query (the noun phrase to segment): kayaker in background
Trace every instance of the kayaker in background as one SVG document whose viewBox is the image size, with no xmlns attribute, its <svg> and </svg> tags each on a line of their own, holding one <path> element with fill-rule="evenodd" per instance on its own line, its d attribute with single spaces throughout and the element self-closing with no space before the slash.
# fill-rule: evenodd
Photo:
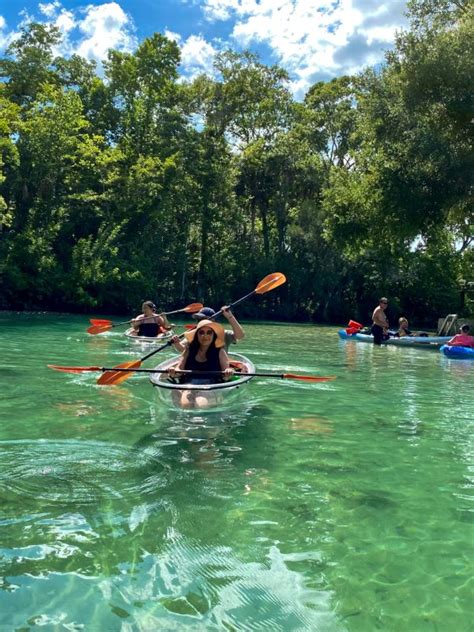
<svg viewBox="0 0 474 632">
<path fill-rule="evenodd" d="M 460 329 L 460 333 L 456 335 L 447 342 L 447 346 L 461 346 L 474 348 L 474 337 L 470 335 L 470 325 L 464 324 Z"/>
<path fill-rule="evenodd" d="M 372 325 L 371 332 L 373 336 L 373 341 L 375 345 L 381 345 L 382 341 L 388 339 L 389 322 L 385 312 L 388 305 L 388 298 L 382 297 L 379 301 L 379 305 L 374 310 L 372 317 L 373 324 Z"/>
<path fill-rule="evenodd" d="M 178 378 L 182 384 L 190 383 L 195 384 L 211 384 L 229 380 L 234 375 L 234 371 L 229 365 L 229 360 L 224 347 L 224 329 L 221 324 L 205 319 L 200 321 L 195 329 L 184 334 L 189 344 L 176 365 L 168 370 L 170 378 Z M 204 391 L 196 393 L 191 391 L 183 391 L 176 394 L 181 399 L 177 404 L 184 408 L 191 407 L 206 407 L 208 403 L 207 395 Z M 197 373 L 185 374 L 180 376 L 179 369 L 195 371 Z M 221 371 L 221 375 L 205 374 L 208 372 Z"/>
<path fill-rule="evenodd" d="M 237 344 L 237 340 L 241 340 L 245 337 L 245 333 L 242 327 L 232 312 L 229 306 L 226 305 L 221 308 L 222 313 L 229 323 L 233 330 L 224 330 L 224 347 L 226 352 L 227 352 L 231 344 Z M 203 307 L 199 312 L 193 314 L 192 318 L 201 321 L 204 319 L 210 319 L 216 314 L 215 310 L 209 307 Z M 181 342 L 177 336 L 175 336 L 171 340 L 176 351 L 181 353 L 186 350 L 187 342 L 185 341 Z"/>
<path fill-rule="evenodd" d="M 131 334 L 136 336 L 155 337 L 171 328 L 170 324 L 164 314 L 158 314 L 155 305 L 152 301 L 144 301 L 142 305 L 142 313 L 130 322 L 134 330 Z"/>
</svg>

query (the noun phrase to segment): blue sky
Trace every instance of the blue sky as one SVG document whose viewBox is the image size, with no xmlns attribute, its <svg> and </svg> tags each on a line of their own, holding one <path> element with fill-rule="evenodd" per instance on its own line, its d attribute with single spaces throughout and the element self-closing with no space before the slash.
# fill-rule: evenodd
<svg viewBox="0 0 474 632">
<path fill-rule="evenodd" d="M 59 54 L 68 55 L 75 52 L 100 63 L 109 47 L 132 51 L 139 41 L 157 31 L 175 39 L 181 47 L 183 76 L 190 78 L 202 72 L 212 73 L 212 59 L 216 53 L 229 47 L 235 50 L 249 49 L 259 54 L 264 63 L 276 63 L 287 69 L 291 78 L 291 90 L 299 99 L 315 81 L 324 80 L 347 73 L 354 73 L 366 66 L 381 63 L 385 51 L 392 48 L 396 31 L 406 27 L 406 0 L 126 0 L 81 2 L 77 0 L 0 0 L 0 53 L 17 36 L 21 26 L 32 20 L 57 24 L 63 33 L 64 40 Z"/>
</svg>

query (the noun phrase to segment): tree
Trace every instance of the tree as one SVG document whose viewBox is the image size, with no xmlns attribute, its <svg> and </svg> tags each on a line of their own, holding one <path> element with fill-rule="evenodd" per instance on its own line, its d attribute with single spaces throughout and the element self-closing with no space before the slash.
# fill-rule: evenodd
<svg viewBox="0 0 474 632">
<path fill-rule="evenodd" d="M 0 76 L 6 80 L 5 96 L 19 105 L 26 106 L 33 102 L 44 84 L 58 85 L 59 81 L 53 65 L 53 47 L 57 46 L 61 39 L 59 29 L 55 26 L 36 23 L 32 22 L 22 29 L 20 37 L 12 42 L 7 49 L 6 56 L 0 60 Z"/>
</svg>

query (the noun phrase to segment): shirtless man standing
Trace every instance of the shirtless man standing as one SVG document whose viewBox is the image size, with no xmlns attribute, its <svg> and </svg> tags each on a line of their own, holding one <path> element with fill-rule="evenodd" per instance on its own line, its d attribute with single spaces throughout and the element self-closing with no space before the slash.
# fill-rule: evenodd
<svg viewBox="0 0 474 632">
<path fill-rule="evenodd" d="M 389 323 L 385 311 L 388 305 L 388 298 L 382 297 L 379 301 L 379 305 L 375 309 L 372 316 L 373 325 L 371 330 L 374 344 L 381 345 L 382 341 L 388 336 Z"/>
</svg>

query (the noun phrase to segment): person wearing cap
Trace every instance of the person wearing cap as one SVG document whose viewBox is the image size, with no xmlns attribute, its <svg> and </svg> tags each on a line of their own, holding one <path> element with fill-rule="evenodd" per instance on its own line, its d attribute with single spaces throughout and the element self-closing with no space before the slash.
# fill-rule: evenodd
<svg viewBox="0 0 474 632">
<path fill-rule="evenodd" d="M 461 346 L 474 348 L 474 337 L 470 333 L 470 327 L 467 323 L 461 326 L 458 334 L 457 334 L 447 342 L 447 345 L 452 346 Z"/>
<path fill-rule="evenodd" d="M 237 344 L 237 340 L 241 340 L 245 337 L 245 333 L 242 327 L 232 312 L 229 306 L 226 305 L 221 308 L 222 313 L 229 323 L 233 330 L 224 330 L 224 348 L 227 353 L 231 344 Z M 212 319 L 215 315 L 215 310 L 209 307 L 203 307 L 200 311 L 192 315 L 192 318 L 200 321 L 204 319 Z M 182 342 L 175 336 L 172 340 L 175 350 L 181 353 L 186 349 L 187 343 L 186 341 Z"/>
<path fill-rule="evenodd" d="M 155 304 L 151 301 L 144 301 L 142 305 L 142 313 L 134 319 L 131 322 L 133 329 L 132 335 L 150 337 L 155 337 L 171 328 L 169 322 L 164 314 L 158 314 Z"/>
<path fill-rule="evenodd" d="M 175 366 L 168 370 L 170 377 L 179 379 L 181 383 L 210 384 L 229 380 L 234 375 L 234 371 L 229 365 L 229 360 L 224 347 L 224 329 L 221 324 L 205 319 L 200 321 L 195 329 L 184 334 L 187 340 L 188 345 Z M 182 408 L 197 407 L 205 407 L 209 405 L 209 398 L 212 394 L 207 394 L 203 391 L 197 394 L 184 390 L 176 394 L 180 399 L 178 403 Z M 190 374 L 179 374 L 179 370 L 196 371 Z"/>
<path fill-rule="evenodd" d="M 373 341 L 375 345 L 381 345 L 382 341 L 388 338 L 389 321 L 385 313 L 388 305 L 388 299 L 385 297 L 380 298 L 378 306 L 374 310 L 372 316 L 372 325 L 371 332 L 373 336 Z"/>
</svg>

